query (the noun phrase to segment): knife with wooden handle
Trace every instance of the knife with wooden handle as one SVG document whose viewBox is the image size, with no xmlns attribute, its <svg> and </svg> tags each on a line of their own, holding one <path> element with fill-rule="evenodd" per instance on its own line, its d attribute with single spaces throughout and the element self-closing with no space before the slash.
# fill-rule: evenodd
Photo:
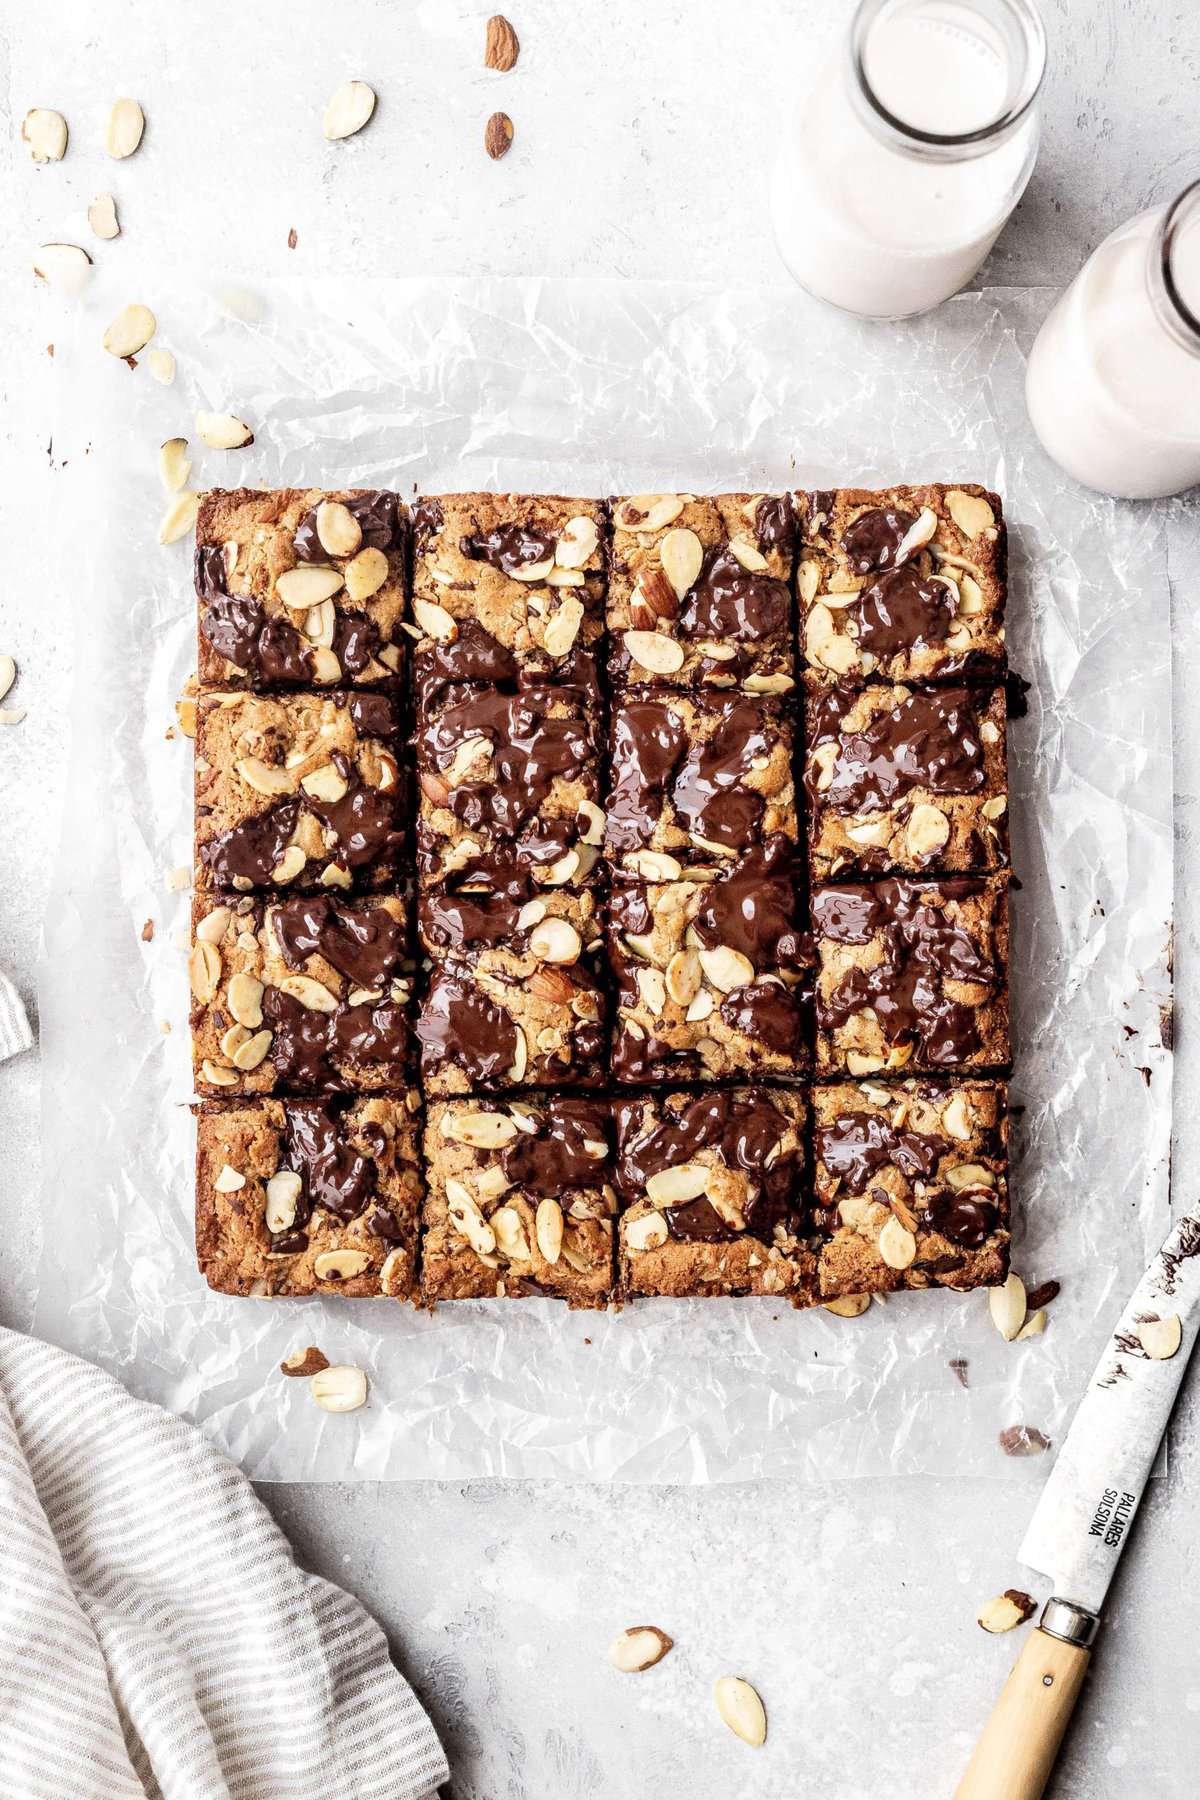
<svg viewBox="0 0 1200 1800">
<path fill-rule="evenodd" d="M 1020 1559 L 1050 1578 L 1053 1595 L 1011 1672 L 956 1793 L 956 1800 L 1038 1800 L 1043 1794 L 1084 1681 L 1105 1598 L 1154 1463 L 1200 1327 L 1200 1209 L 1179 1219 L 1136 1289 L 1104 1351 L 1041 1496 L 1020 1551 Z"/>
</svg>

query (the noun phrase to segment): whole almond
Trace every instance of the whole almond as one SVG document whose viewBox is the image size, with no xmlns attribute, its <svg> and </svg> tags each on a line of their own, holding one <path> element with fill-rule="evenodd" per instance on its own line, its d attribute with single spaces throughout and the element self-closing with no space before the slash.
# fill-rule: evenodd
<svg viewBox="0 0 1200 1800">
<path fill-rule="evenodd" d="M 494 161 L 502 158 L 508 151 L 513 140 L 514 130 L 511 118 L 503 112 L 495 112 L 487 121 L 484 142 L 487 153 Z"/>
<path fill-rule="evenodd" d="M 493 15 L 487 22 L 485 48 L 485 66 L 499 72 L 508 72 L 514 67 L 518 59 L 520 47 L 518 38 L 512 25 L 503 15 Z"/>
</svg>

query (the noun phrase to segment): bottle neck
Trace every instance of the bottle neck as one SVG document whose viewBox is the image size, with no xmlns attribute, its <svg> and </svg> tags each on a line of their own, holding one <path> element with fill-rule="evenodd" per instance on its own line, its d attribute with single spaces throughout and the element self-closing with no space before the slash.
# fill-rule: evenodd
<svg viewBox="0 0 1200 1800">
<path fill-rule="evenodd" d="M 1196 282 L 1200 277 L 1200 179 L 1184 190 L 1170 206 L 1166 207 L 1148 243 L 1146 276 L 1151 303 L 1158 322 L 1178 346 L 1200 360 L 1200 319 L 1194 309 L 1197 302 Z"/>
<path fill-rule="evenodd" d="M 874 136 L 897 153 L 941 163 L 963 162 L 988 154 L 1027 125 L 1034 114 L 1045 65 L 1045 34 L 1033 0 L 859 0 L 850 28 L 848 50 L 850 94 L 857 113 Z"/>
</svg>

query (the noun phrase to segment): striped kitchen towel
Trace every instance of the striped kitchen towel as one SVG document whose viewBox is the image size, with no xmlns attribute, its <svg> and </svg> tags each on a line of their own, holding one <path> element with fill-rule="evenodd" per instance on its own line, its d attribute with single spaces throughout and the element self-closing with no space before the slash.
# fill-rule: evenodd
<svg viewBox="0 0 1200 1800">
<path fill-rule="evenodd" d="M 0 970 L 0 1061 L 28 1050 L 32 1046 L 33 1038 L 23 1004 L 18 993 L 10 979 Z"/>
<path fill-rule="evenodd" d="M 158 1407 L 133 1399 L 113 1378 L 60 1350 L 0 1328 L 0 1795 L 5 1800 L 267 1800 L 426 1800 L 447 1777 L 447 1766 L 432 1726 L 410 1687 L 392 1666 L 382 1631 L 351 1596 L 302 1570 L 245 1478 L 194 1429 Z"/>
</svg>

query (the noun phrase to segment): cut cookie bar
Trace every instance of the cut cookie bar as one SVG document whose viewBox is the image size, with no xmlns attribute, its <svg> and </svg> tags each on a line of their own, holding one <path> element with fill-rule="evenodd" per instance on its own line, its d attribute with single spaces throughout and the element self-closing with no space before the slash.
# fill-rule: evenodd
<svg viewBox="0 0 1200 1800">
<path fill-rule="evenodd" d="M 797 574 L 800 637 L 810 684 L 870 679 L 887 681 L 996 680 L 1005 664 L 1006 534 L 999 496 L 978 486 L 937 484 L 872 491 L 854 489 L 796 494 L 801 537 Z"/>
<path fill-rule="evenodd" d="M 817 889 L 812 902 L 819 968 L 816 994 L 818 1075 L 842 1071 L 859 1076 L 885 1071 L 1007 1068 L 1010 1056 L 1007 978 L 1008 934 L 1007 874 L 982 878 L 960 877 L 927 883 L 891 879 L 868 886 L 833 886 Z"/>
<path fill-rule="evenodd" d="M 353 1297 L 414 1295 L 417 1233 L 421 1191 L 415 1118 L 420 1102 L 415 1090 L 403 1100 L 387 1098 L 311 1101 L 252 1100 L 240 1103 L 204 1103 L 198 1114 L 196 1233 L 199 1266 L 211 1288 L 241 1295 L 300 1295 L 338 1293 Z"/>
<path fill-rule="evenodd" d="M 198 888 L 235 890 L 291 886 L 298 889 L 394 886 L 401 842 L 393 702 L 380 693 L 270 696 L 255 694 L 207 695 L 200 698 L 196 719 L 195 816 Z"/>
<path fill-rule="evenodd" d="M 612 722 L 611 793 L 607 808 L 606 853 L 618 875 L 628 880 L 671 881 L 683 874 L 703 878 L 774 833 L 796 840 L 798 829 L 792 762 L 794 735 L 791 717 L 779 703 L 744 695 L 721 699 L 630 690 L 614 702 Z"/>
<path fill-rule="evenodd" d="M 621 1200 L 620 1267 L 622 1286 L 628 1293 L 673 1295 L 754 1294 L 786 1296 L 802 1304 L 812 1296 L 812 1258 L 801 1239 L 805 1102 L 798 1093 L 753 1086 L 695 1096 L 678 1094 L 616 1102 L 618 1141 L 617 1182 Z"/>
<path fill-rule="evenodd" d="M 293 897 L 277 903 L 251 898 L 197 896 L 193 914 L 193 946 L 189 967 L 193 998 L 191 1024 L 196 1089 L 205 1096 L 330 1091 L 403 1092 L 412 1077 L 411 961 L 408 955 L 405 906 L 398 896 L 354 902 L 317 895 Z"/>
<path fill-rule="evenodd" d="M 532 933 L 524 950 L 490 947 L 435 963 L 417 1023 L 423 1080 L 428 1094 L 453 1094 L 534 1086 L 574 1089 L 600 1086 L 605 1070 L 604 995 L 586 961 L 577 957 L 567 966 L 536 953 Z"/>
<path fill-rule="evenodd" d="M 613 682 L 695 688 L 739 688 L 752 693 L 782 695 L 794 687 L 790 584 L 794 543 L 794 522 L 788 497 L 734 493 L 709 498 L 672 494 L 625 497 L 612 502 L 613 538 L 608 598 L 609 672 Z"/>
<path fill-rule="evenodd" d="M 270 492 L 213 490 L 201 496 L 196 527 L 195 577 L 198 602 L 198 673 L 201 688 L 263 688 L 375 683 L 391 680 L 402 666 L 400 625 L 404 611 L 406 509 L 393 492 L 362 490 L 289 489 Z"/>
<path fill-rule="evenodd" d="M 531 683 L 598 694 L 596 651 L 602 631 L 606 526 L 603 505 L 597 500 L 553 496 L 469 493 L 421 498 L 413 514 L 413 581 L 414 681 L 425 705 L 433 704 L 444 685 L 462 682 L 510 688 Z"/>
<path fill-rule="evenodd" d="M 557 1097 L 541 1102 L 514 1101 L 504 1107 L 484 1098 L 430 1104 L 425 1133 L 425 1159 L 428 1177 L 422 1244 L 422 1291 L 427 1302 L 476 1297 L 559 1296 L 576 1306 L 602 1306 L 613 1289 L 612 1115 L 607 1101 Z"/>
<path fill-rule="evenodd" d="M 742 855 L 711 882 L 686 881 L 617 888 L 609 901 L 608 952 L 617 987 L 612 1064 L 617 1082 L 706 1081 L 755 1074 L 793 1080 L 811 1067 L 812 1015 L 812 948 L 800 931 L 793 846 L 779 835 Z"/>
<path fill-rule="evenodd" d="M 843 1083 L 813 1089 L 815 1185 L 814 1221 L 818 1237 L 817 1266 L 821 1298 L 879 1290 L 941 1286 L 963 1289 L 1002 1282 L 1008 1266 L 1007 1095 L 1003 1082 L 910 1080 L 896 1086 Z"/>
<path fill-rule="evenodd" d="M 424 885 L 505 884 L 515 875 L 528 875 L 539 885 L 578 885 L 587 881 L 598 857 L 604 827 L 600 798 L 600 763 L 595 713 L 575 693 L 533 686 L 512 694 L 451 688 L 439 709 L 423 715 L 416 734 L 419 801 L 417 836 L 419 874 Z"/>
<path fill-rule="evenodd" d="M 809 803 L 810 872 L 815 881 L 844 873 L 987 871 L 1007 865 L 1006 700 L 1003 689 L 872 687 L 857 689 L 838 686 L 811 692 L 806 701 L 805 786 Z"/>
</svg>

